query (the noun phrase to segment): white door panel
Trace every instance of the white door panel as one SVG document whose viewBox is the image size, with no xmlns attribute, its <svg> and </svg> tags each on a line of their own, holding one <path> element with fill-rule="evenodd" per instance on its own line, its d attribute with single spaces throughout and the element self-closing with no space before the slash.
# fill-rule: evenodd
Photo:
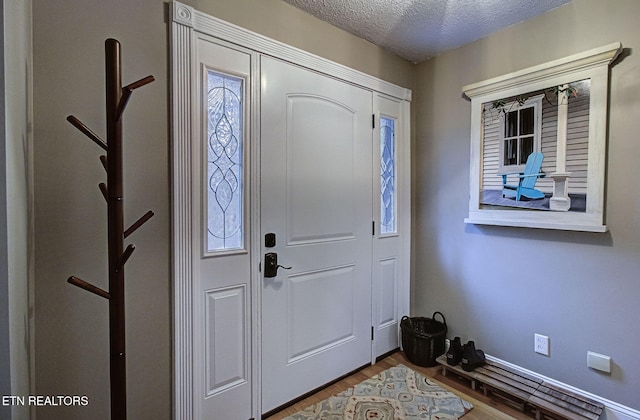
<svg viewBox="0 0 640 420">
<path fill-rule="evenodd" d="M 331 241 L 354 238 L 353 228 L 355 212 L 352 194 L 357 180 L 354 173 L 347 173 L 333 168 L 351 168 L 356 164 L 355 147 L 352 140 L 356 130 L 357 116 L 356 111 L 328 98 L 308 95 L 291 95 L 287 97 L 286 119 L 287 123 L 286 183 L 287 187 L 287 245 L 306 244 L 321 241 Z M 268 166 L 271 162 L 263 162 Z"/>
<path fill-rule="evenodd" d="M 207 167 L 212 165 L 209 149 L 214 147 L 219 155 L 223 148 L 228 154 L 232 149 L 232 138 L 248 138 L 247 108 L 244 104 L 250 84 L 251 53 L 218 44 L 201 37 L 197 41 L 197 64 L 192 71 L 197 72 L 198 111 L 194 125 L 196 144 L 193 148 L 192 168 L 193 172 L 193 254 L 194 280 L 193 289 L 194 361 L 194 398 L 198 400 L 194 406 L 202 412 L 196 414 L 197 418 L 212 419 L 246 420 L 252 417 L 251 400 L 252 378 L 251 355 L 250 254 L 246 235 L 242 247 L 238 249 L 211 251 L 207 237 L 213 229 L 208 216 L 208 207 L 224 199 L 229 201 L 229 188 L 216 194 L 212 184 L 218 180 Z M 212 113 L 210 99 L 215 97 L 208 84 L 208 74 L 213 71 L 217 74 L 228 75 L 243 82 L 243 97 L 225 101 L 224 106 L 239 106 L 244 122 L 234 128 L 220 112 Z M 248 192 L 248 185 L 244 182 L 244 190 L 236 189 L 233 193 L 245 196 Z M 220 162 L 219 166 L 227 170 L 231 181 L 229 164 Z M 246 216 L 241 222 L 244 231 L 249 231 Z M 241 182 L 244 178 L 244 169 L 240 169 Z M 238 133 L 232 131 L 238 128 L 244 132 Z M 218 126 L 218 131 L 212 130 L 211 126 Z M 242 156 L 242 168 L 246 159 Z M 226 114 L 231 115 L 233 111 L 227 110 Z M 223 180 L 224 187 L 229 181 Z M 215 118 L 221 121 L 209 121 Z M 241 197 L 241 203 L 247 201 Z"/>
<path fill-rule="evenodd" d="M 276 233 L 276 246 L 264 252 L 277 252 L 280 264 L 293 267 L 288 271 L 281 268 L 276 278 L 264 278 L 262 302 L 262 396 L 263 412 L 269 411 L 370 361 L 372 220 L 371 215 L 372 197 L 371 92 L 271 58 L 262 58 L 261 135 L 261 222 L 263 234 Z"/>
<path fill-rule="evenodd" d="M 396 301 L 397 295 L 396 291 L 397 287 L 397 258 L 392 257 L 379 260 L 377 269 L 379 273 L 377 288 L 378 308 L 378 326 L 381 327 L 397 321 L 397 306 Z"/>
<path fill-rule="evenodd" d="M 211 396 L 246 382 L 248 376 L 246 360 L 244 356 L 247 350 L 245 332 L 247 326 L 245 317 L 246 287 L 242 285 L 236 287 L 206 292 L 205 308 L 206 390 L 207 396 Z"/>
</svg>

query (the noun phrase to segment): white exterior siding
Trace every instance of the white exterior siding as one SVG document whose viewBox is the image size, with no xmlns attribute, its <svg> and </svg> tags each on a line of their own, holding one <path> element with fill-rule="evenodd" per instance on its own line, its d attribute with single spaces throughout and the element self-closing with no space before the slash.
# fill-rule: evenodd
<svg viewBox="0 0 640 420">
<path fill-rule="evenodd" d="M 491 104 L 485 104 L 485 111 L 483 115 L 484 119 L 484 129 L 482 163 L 482 169 L 483 189 L 502 189 L 502 178 L 496 175 L 499 170 L 500 152 L 501 126 L 502 113 L 498 116 L 495 112 L 491 110 Z"/>
</svg>

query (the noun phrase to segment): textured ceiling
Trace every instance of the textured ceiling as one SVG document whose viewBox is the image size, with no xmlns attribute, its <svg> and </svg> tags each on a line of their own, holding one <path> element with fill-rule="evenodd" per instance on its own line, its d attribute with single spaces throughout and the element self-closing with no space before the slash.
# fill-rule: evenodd
<svg viewBox="0 0 640 420">
<path fill-rule="evenodd" d="M 549 10 L 567 3 L 572 0 L 282 0 L 340 28 L 391 51 L 412 62 L 420 62 L 441 53 L 471 42 L 506 27 L 543 13 Z"/>
</svg>

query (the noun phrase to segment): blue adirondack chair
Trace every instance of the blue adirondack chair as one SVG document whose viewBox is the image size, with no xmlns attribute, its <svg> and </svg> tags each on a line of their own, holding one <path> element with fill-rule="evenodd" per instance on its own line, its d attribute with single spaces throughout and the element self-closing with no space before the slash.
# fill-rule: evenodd
<svg viewBox="0 0 640 420">
<path fill-rule="evenodd" d="M 518 172 L 502 173 L 503 187 L 502 193 L 503 197 L 515 197 L 516 201 L 520 201 L 523 196 L 530 199 L 537 199 L 544 198 L 544 193 L 534 188 L 536 183 L 537 179 L 546 176 L 542 171 L 541 173 L 541 168 L 544 157 L 543 153 L 538 153 L 534 152 L 529 155 L 523 172 Z M 518 175 L 518 185 L 513 185 L 507 184 L 507 175 Z"/>
</svg>

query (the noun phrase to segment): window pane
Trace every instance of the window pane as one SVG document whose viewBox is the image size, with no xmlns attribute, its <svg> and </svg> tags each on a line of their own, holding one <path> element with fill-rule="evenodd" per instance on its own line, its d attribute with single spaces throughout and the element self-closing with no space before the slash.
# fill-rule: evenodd
<svg viewBox="0 0 640 420">
<path fill-rule="evenodd" d="M 503 165 L 505 166 L 518 164 L 517 159 L 517 139 L 509 139 L 504 142 L 504 158 Z"/>
<path fill-rule="evenodd" d="M 533 134 L 534 130 L 534 110 L 533 106 L 528 108 L 522 109 L 520 111 L 520 135 L 529 135 Z"/>
<path fill-rule="evenodd" d="M 380 123 L 380 153 L 381 175 L 381 234 L 392 233 L 396 233 L 396 209 L 395 160 L 395 120 L 387 117 L 382 116 Z"/>
<path fill-rule="evenodd" d="M 520 153 L 520 164 L 525 164 L 529 155 L 533 153 L 534 143 L 534 138 L 532 137 L 524 137 L 526 138 L 521 138 Z"/>
<path fill-rule="evenodd" d="M 243 239 L 244 222 L 243 211 L 243 109 L 243 79 L 214 72 L 208 70 L 207 103 L 207 159 L 208 163 L 207 180 L 207 195 L 208 233 L 207 248 L 208 252 L 242 248 L 244 244 Z"/>
<path fill-rule="evenodd" d="M 512 111 L 505 114 L 505 130 L 504 137 L 512 137 L 517 136 L 518 130 L 517 131 L 518 117 L 518 111 Z"/>
</svg>

